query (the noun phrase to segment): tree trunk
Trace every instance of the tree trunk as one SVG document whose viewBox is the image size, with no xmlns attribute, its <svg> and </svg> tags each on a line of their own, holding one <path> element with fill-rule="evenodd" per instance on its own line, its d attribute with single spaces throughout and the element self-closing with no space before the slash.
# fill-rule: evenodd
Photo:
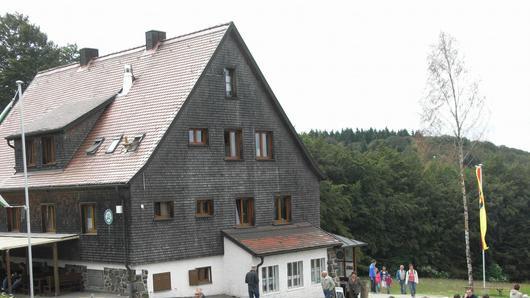
<svg viewBox="0 0 530 298">
<path fill-rule="evenodd" d="M 470 249 L 469 230 L 469 220 L 467 198 L 466 194 L 465 179 L 464 166 L 463 147 L 463 143 L 459 139 L 458 144 L 458 151 L 460 176 L 460 180 L 462 192 L 462 196 L 464 211 L 464 221 L 465 243 L 466 256 L 468 275 L 468 282 L 470 287 L 474 286 L 473 285 L 472 265 Z"/>
</svg>

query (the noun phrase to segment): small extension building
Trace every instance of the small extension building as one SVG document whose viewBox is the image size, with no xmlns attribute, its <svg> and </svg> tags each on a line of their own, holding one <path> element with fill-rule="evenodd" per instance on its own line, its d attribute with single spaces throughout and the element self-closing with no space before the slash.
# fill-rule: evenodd
<svg viewBox="0 0 530 298">
<path fill-rule="evenodd" d="M 146 43 L 138 47 L 99 57 L 97 49 L 80 49 L 80 63 L 39 72 L 27 87 L 23 95 L 32 233 L 36 239 L 43 239 L 43 244 L 33 247 L 34 262 L 46 267 L 51 265 L 53 243 L 61 272 L 72 271 L 81 273 L 84 290 L 126 293 L 129 283 L 138 296 L 163 297 L 191 297 L 198 286 L 208 295 L 219 294 L 247 297 L 244 276 L 252 265 L 259 265 L 260 291 L 268 297 L 315 297 L 321 293 L 320 272 L 327 268 L 328 249 L 343 245 L 339 238 L 320 229 L 319 183 L 322 175 L 302 143 L 234 25 L 230 23 L 169 39 L 160 31 L 146 31 Z M 0 195 L 12 206 L 24 205 L 24 184 L 19 107 L 18 102 L 0 127 Z M 14 262 L 25 262 L 25 249 L 1 245 L 22 237 L 26 229 L 24 211 L 19 208 L 0 208 L 0 250 Z"/>
</svg>

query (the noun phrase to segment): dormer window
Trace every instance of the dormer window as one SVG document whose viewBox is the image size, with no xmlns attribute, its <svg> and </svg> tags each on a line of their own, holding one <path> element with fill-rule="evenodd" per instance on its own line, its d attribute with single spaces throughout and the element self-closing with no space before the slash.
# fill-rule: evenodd
<svg viewBox="0 0 530 298">
<path fill-rule="evenodd" d="M 235 69 L 233 68 L 225 68 L 224 70 L 225 84 L 225 96 L 228 97 L 236 97 L 236 90 Z"/>
<path fill-rule="evenodd" d="M 120 136 L 113 138 L 111 143 L 108 148 L 107 147 L 106 153 L 109 154 L 114 152 L 118 146 L 122 138 L 121 134 Z"/>
<path fill-rule="evenodd" d="M 104 140 L 104 138 L 100 137 L 102 138 L 97 138 L 91 146 L 86 150 L 86 154 L 89 155 L 94 155 L 97 151 L 99 147 L 100 147 Z"/>
<path fill-rule="evenodd" d="M 127 152 L 133 152 L 137 150 L 140 144 L 144 137 L 144 135 L 138 135 L 133 138 L 133 139 L 129 144 L 126 136 L 124 146 L 126 146 L 127 150 Z"/>
<path fill-rule="evenodd" d="M 32 167 L 36 166 L 37 158 L 37 143 L 35 139 L 27 139 L 26 142 L 26 157 L 27 165 L 28 167 Z"/>
<path fill-rule="evenodd" d="M 56 152 L 54 136 L 46 136 L 41 138 L 42 152 L 42 164 L 45 165 L 52 165 L 56 163 Z"/>
</svg>

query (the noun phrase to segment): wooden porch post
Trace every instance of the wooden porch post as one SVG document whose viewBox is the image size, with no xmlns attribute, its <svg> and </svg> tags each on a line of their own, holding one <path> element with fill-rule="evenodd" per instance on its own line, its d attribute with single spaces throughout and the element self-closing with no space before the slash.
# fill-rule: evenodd
<svg viewBox="0 0 530 298">
<path fill-rule="evenodd" d="M 60 292 L 59 272 L 58 267 L 58 254 L 57 243 L 53 243 L 53 260 L 54 280 L 55 296 L 59 296 Z"/>
<path fill-rule="evenodd" d="M 10 251 L 8 250 L 6 250 L 6 269 L 8 285 L 8 289 L 11 289 L 12 285 L 11 272 L 11 268 Z"/>
<path fill-rule="evenodd" d="M 356 249 L 357 251 L 356 247 L 353 247 L 352 252 L 353 250 L 353 257 L 352 255 L 353 265 L 353 271 L 356 272 L 357 272 L 357 266 L 356 253 Z"/>
</svg>

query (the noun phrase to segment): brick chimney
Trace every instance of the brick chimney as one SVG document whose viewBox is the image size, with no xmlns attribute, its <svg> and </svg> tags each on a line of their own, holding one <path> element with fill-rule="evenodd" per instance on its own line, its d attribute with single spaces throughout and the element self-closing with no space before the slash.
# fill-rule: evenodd
<svg viewBox="0 0 530 298">
<path fill-rule="evenodd" d="M 83 66 L 87 65 L 91 60 L 98 57 L 99 53 L 98 54 L 98 49 L 88 48 L 83 48 L 79 50 L 80 58 L 80 65 Z"/>
<path fill-rule="evenodd" d="M 166 39 L 166 33 L 162 31 L 150 30 L 152 31 L 148 31 L 145 33 L 146 37 L 146 50 L 150 50 L 157 47 L 158 43 Z"/>
</svg>

